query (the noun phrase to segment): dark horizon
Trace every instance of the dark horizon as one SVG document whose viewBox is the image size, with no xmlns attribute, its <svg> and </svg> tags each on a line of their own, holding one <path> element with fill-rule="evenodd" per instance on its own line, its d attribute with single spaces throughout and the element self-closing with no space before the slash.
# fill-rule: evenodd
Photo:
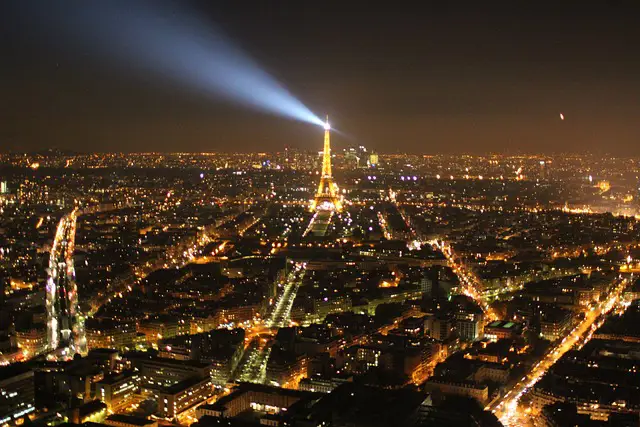
<svg viewBox="0 0 640 427">
<path fill-rule="evenodd" d="M 640 125 L 635 118 L 640 114 L 640 59 L 636 53 L 640 32 L 634 18 L 639 6 L 629 3 L 520 5 L 498 2 L 480 6 L 465 2 L 413 5 L 400 10 L 361 3 L 299 4 L 285 1 L 248 8 L 229 3 L 190 2 L 194 12 L 206 22 L 219 26 L 229 39 L 320 117 L 328 112 L 336 128 L 346 133 L 332 135 L 336 149 L 358 143 L 382 153 L 449 154 L 609 153 L 615 156 L 640 156 Z M 269 114 L 168 83 L 151 73 L 143 75 L 114 60 L 58 41 L 49 43 L 34 1 L 2 5 L 0 53 L 5 57 L 0 88 L 4 113 L 0 117 L 0 150 L 35 151 L 50 148 L 89 152 L 226 152 L 281 151 L 285 145 L 304 150 L 321 150 L 321 130 L 313 125 Z M 64 24 L 77 11 L 71 8 L 46 18 Z"/>
</svg>

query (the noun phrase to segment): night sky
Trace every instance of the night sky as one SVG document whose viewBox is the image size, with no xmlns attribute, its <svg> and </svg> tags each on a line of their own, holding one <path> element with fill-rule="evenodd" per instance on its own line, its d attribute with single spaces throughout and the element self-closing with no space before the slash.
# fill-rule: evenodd
<svg viewBox="0 0 640 427">
<path fill-rule="evenodd" d="M 535 153 L 586 152 L 640 155 L 640 8 L 632 2 L 606 1 L 527 2 L 459 2 L 442 0 L 417 2 L 325 1 L 205 1 L 179 5 L 190 8 L 205 22 L 219 26 L 232 41 L 317 115 L 330 114 L 333 125 L 344 133 L 333 138 L 338 148 L 357 143 L 384 152 L 441 153 Z M 79 49 L 41 30 L 41 2 L 17 1 L 0 4 L 0 149 L 25 151 L 55 148 L 85 151 L 279 151 L 285 146 L 321 150 L 322 132 L 319 127 L 258 111 L 159 79 L 152 73 L 127 72 L 127 66 L 110 57 Z M 76 2 L 52 2 L 72 19 Z M 58 13 L 48 19 L 61 21 Z M 175 55 L 174 49 L 167 49 L 167 56 Z"/>
</svg>

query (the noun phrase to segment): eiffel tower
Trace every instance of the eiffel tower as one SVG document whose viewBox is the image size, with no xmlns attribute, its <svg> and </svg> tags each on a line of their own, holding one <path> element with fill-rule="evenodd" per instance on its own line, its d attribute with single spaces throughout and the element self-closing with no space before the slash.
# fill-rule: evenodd
<svg viewBox="0 0 640 427">
<path fill-rule="evenodd" d="M 330 138 L 330 132 L 331 128 L 327 117 L 324 127 L 325 131 L 324 136 L 323 160 L 321 177 L 315 197 L 310 206 L 311 210 L 341 211 L 342 207 L 342 200 L 338 193 L 339 189 L 332 176 Z"/>
</svg>

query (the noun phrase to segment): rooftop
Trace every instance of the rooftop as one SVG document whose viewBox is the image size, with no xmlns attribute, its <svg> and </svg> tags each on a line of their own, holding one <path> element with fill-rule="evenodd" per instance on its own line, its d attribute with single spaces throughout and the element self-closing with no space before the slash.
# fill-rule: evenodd
<svg viewBox="0 0 640 427">
<path fill-rule="evenodd" d="M 149 425 L 154 423 L 154 421 L 143 417 L 135 416 L 120 414 L 114 414 L 107 417 L 107 421 L 112 421 L 120 423 L 125 423 L 143 427 L 144 426 Z"/>
<path fill-rule="evenodd" d="M 129 370 L 118 374 L 109 375 L 104 377 L 103 379 L 99 381 L 100 384 L 111 385 L 130 378 L 134 375 L 134 371 L 133 370 Z"/>
<path fill-rule="evenodd" d="M 30 365 L 26 363 L 21 363 L 17 364 L 14 364 L 0 368 L 0 381 L 12 378 L 17 376 L 28 372 L 32 370 Z"/>
<path fill-rule="evenodd" d="M 163 389 L 162 392 L 169 394 L 176 394 L 204 381 L 210 380 L 207 378 L 204 379 L 197 376 L 193 376 L 188 378 L 170 386 Z"/>
<path fill-rule="evenodd" d="M 242 383 L 230 394 L 223 397 L 209 407 L 210 409 L 219 410 L 223 409 L 228 403 L 236 399 L 245 393 L 254 392 L 266 393 L 299 398 L 307 397 L 314 394 L 311 392 L 275 387 L 260 384 L 248 383 Z"/>
<path fill-rule="evenodd" d="M 495 329 L 514 330 L 520 329 L 522 328 L 522 324 L 514 322 L 501 320 L 495 320 L 487 325 L 486 327 Z"/>
</svg>

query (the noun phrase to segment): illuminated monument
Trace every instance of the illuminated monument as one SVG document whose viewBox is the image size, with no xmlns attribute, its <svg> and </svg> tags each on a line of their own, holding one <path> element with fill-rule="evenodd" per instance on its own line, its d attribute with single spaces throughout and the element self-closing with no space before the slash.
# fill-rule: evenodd
<svg viewBox="0 0 640 427">
<path fill-rule="evenodd" d="M 325 131 L 324 136 L 323 160 L 321 177 L 315 197 L 311 204 L 311 210 L 322 211 L 329 211 L 332 212 L 342 210 L 342 202 L 341 198 L 338 194 L 338 188 L 332 177 L 330 138 L 330 126 L 327 118 L 324 127 Z"/>
</svg>

